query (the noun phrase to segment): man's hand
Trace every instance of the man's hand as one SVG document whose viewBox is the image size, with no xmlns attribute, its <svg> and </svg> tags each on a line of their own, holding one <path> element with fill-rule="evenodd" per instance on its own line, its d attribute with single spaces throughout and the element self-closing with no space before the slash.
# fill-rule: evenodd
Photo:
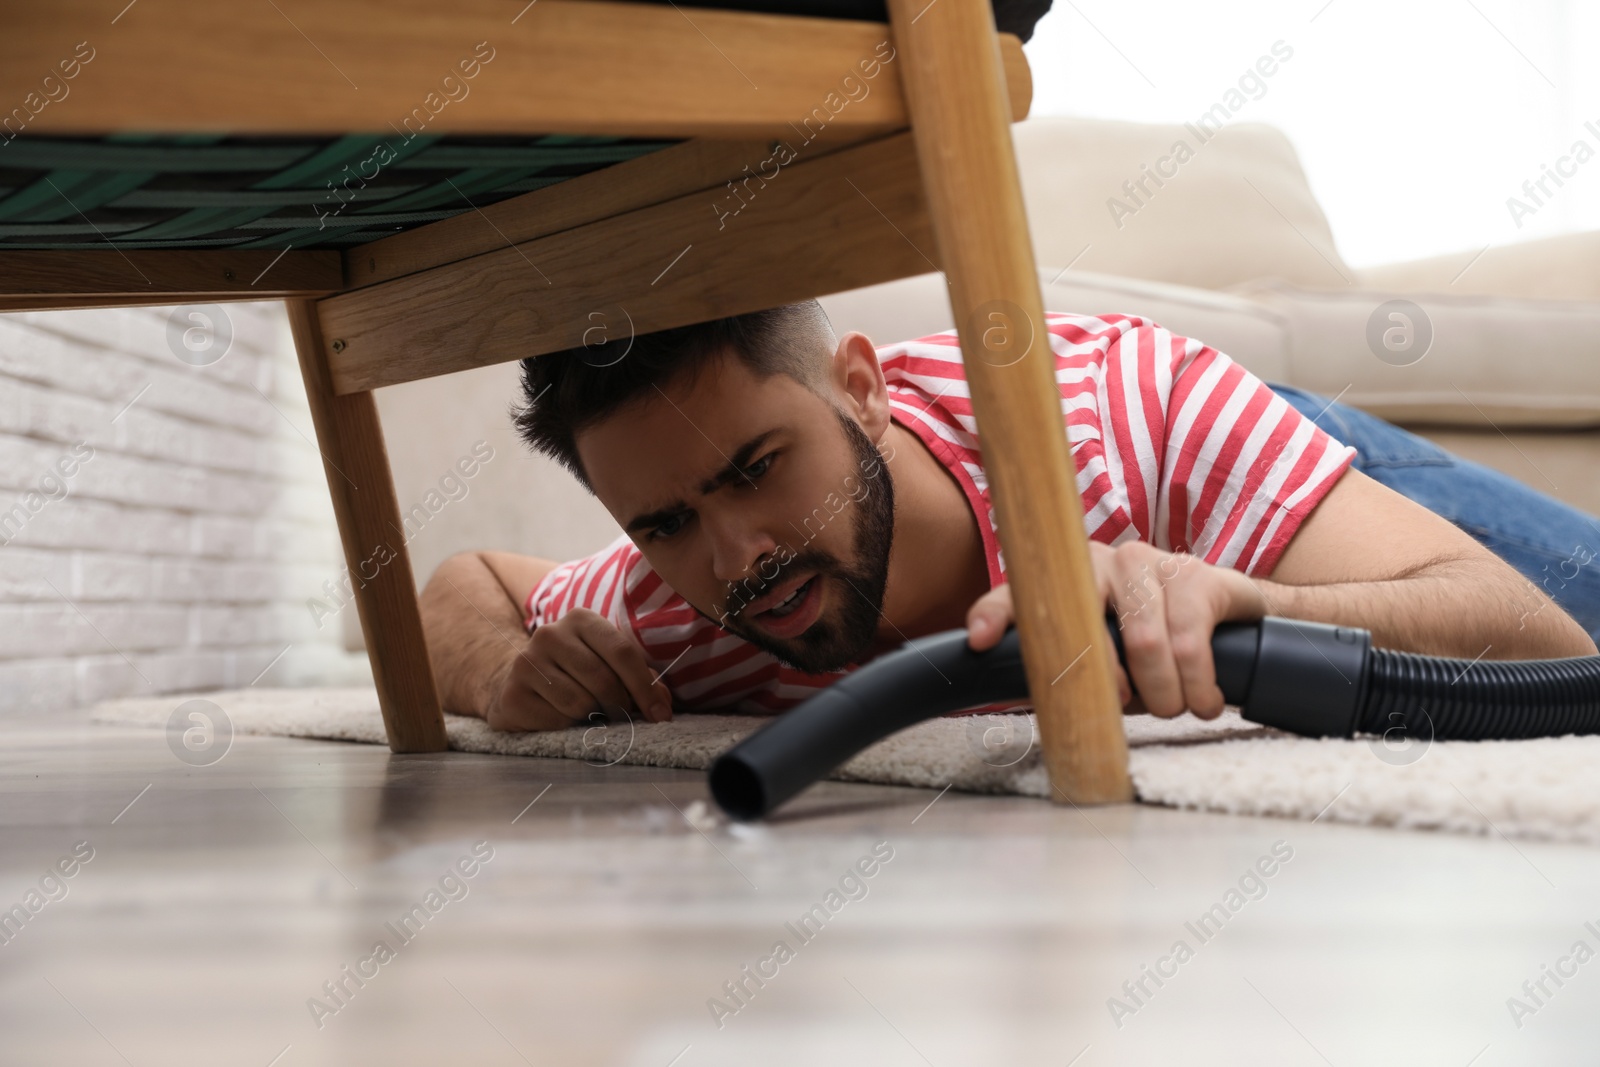
<svg viewBox="0 0 1600 1067">
<path fill-rule="evenodd" d="M 577 608 L 553 622 L 537 627 L 495 673 L 492 683 L 493 696 L 485 718 L 492 730 L 525 731 L 558 729 L 583 724 L 592 714 L 620 707 L 653 723 L 671 720 L 671 695 L 665 683 L 655 678 L 642 650 L 609 621 L 592 610 Z"/>
<path fill-rule="evenodd" d="M 442 562 L 421 593 L 420 611 L 436 683 L 444 710 L 483 718 L 493 729 L 515 731 L 558 729 L 585 722 L 593 713 L 617 708 L 655 722 L 671 719 L 671 695 L 665 683 L 655 678 L 641 649 L 614 625 L 592 610 L 578 609 L 528 634 L 523 625 L 523 610 L 535 585 L 559 564 L 552 561 L 510 553 L 482 551 L 457 554 Z"/>
<path fill-rule="evenodd" d="M 1258 620 L 1267 614 L 1268 602 L 1252 578 L 1232 568 L 1218 567 L 1189 554 L 1163 551 L 1143 541 L 1129 541 L 1114 547 L 1091 541 L 1089 548 L 1102 610 L 1109 604 L 1115 610 L 1136 693 L 1130 689 L 1128 675 L 1117 661 L 1114 647 L 1107 641 L 1110 663 L 1126 713 L 1148 712 L 1169 719 L 1189 710 L 1202 719 L 1215 719 L 1226 702 L 1216 682 L 1210 643 L 1218 622 Z M 1016 618 L 1009 584 L 1002 584 L 978 599 L 968 611 L 969 646 L 979 652 L 995 646 Z"/>
</svg>

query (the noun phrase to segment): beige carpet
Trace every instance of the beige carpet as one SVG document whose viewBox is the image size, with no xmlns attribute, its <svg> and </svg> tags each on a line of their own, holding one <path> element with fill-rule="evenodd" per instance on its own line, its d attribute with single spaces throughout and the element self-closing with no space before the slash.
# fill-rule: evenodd
<svg viewBox="0 0 1600 1067">
<path fill-rule="evenodd" d="M 1381 739 L 1307 740 L 1247 722 L 1230 709 L 1212 723 L 1187 715 L 1169 721 L 1141 715 L 1126 718 L 1131 774 L 1140 801 L 1179 808 L 1478 834 L 1495 837 L 1600 843 L 1600 736 L 1509 742 L 1439 742 L 1417 747 L 1387 747 Z M 1048 789 L 1029 714 L 936 719 L 901 732 L 860 753 L 831 776 L 844 780 L 1044 797 Z M 669 724 L 622 723 L 552 732 L 512 734 L 494 732 L 478 719 L 446 715 L 450 746 L 461 751 L 578 759 L 600 766 L 623 763 L 704 770 L 723 751 L 763 721 L 743 716 L 684 714 Z M 305 737 L 383 744 L 385 736 L 373 689 L 255 689 L 104 702 L 93 709 L 94 722 L 167 727 L 180 704 L 204 698 L 223 709 L 234 733 Z"/>
</svg>

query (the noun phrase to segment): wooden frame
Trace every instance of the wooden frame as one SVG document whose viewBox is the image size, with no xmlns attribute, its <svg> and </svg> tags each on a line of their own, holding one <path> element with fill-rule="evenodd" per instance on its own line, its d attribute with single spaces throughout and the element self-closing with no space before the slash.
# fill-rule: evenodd
<svg viewBox="0 0 1600 1067">
<path fill-rule="evenodd" d="M 938 269 L 911 134 L 899 133 L 782 169 L 763 189 L 753 186 L 734 222 L 715 213 L 719 202 L 741 203 L 721 185 L 657 204 L 324 299 L 318 306 L 331 345 L 323 354 L 331 369 L 334 391 L 343 394 L 580 346 L 592 312 L 621 309 L 635 334 L 675 327 Z M 832 235 L 826 244 L 814 239 L 818 230 Z"/>
<path fill-rule="evenodd" d="M 136 252 L 0 252 L 0 310 L 286 298 L 347 561 L 353 570 L 382 548 L 389 562 L 355 592 L 392 750 L 438 752 L 447 744 L 372 388 L 575 346 L 591 311 L 622 307 L 640 333 L 939 269 L 945 271 L 986 454 L 1047 766 L 1059 801 L 1098 804 L 1132 799 L 1121 717 L 1059 403 L 1008 124 L 1026 114 L 1032 86 L 1017 38 L 996 33 L 988 0 L 889 0 L 890 25 L 591 0 L 461 0 L 444 8 L 418 0 L 360 0 L 294 8 L 295 22 L 275 5 L 211 8 L 167 0 L 146 0 L 116 18 L 76 73 L 71 98 L 36 114 L 25 132 L 97 133 L 118 128 L 299 134 L 390 128 L 422 101 L 418 90 L 476 54 L 475 93 L 430 116 L 429 133 L 569 133 L 699 138 L 582 177 L 340 253 L 232 251 Z M 74 27 L 103 23 L 98 3 L 69 0 L 15 12 L 0 43 L 0 100 L 32 93 L 39 56 L 73 56 Z M 871 91 L 824 111 L 828 121 L 798 128 L 863 61 L 876 61 Z M 791 159 L 752 175 L 787 140 Z M 696 245 L 716 252 L 682 263 Z"/>
<path fill-rule="evenodd" d="M 0 43 L 0 98 L 8 105 L 39 93 L 41 77 L 62 61 L 76 64 L 64 98 L 43 108 L 25 127 L 0 132 L 99 133 L 109 129 L 340 134 L 353 130 L 387 130 L 424 108 L 406 129 L 438 133 L 554 133 L 723 138 L 774 135 L 818 107 L 887 37 L 883 24 L 596 0 L 468 0 L 443 5 L 429 0 L 341 0 L 331 3 L 214 5 L 175 0 L 142 0 L 109 24 L 101 0 L 59 0 L 9 9 Z M 886 133 L 909 125 L 903 94 L 873 90 L 829 117 L 828 126 L 858 133 Z M 1019 42 L 1011 36 L 1003 44 L 1009 72 L 1027 70 Z M 442 84 L 451 75 L 463 89 Z"/>
<path fill-rule="evenodd" d="M 1121 708 L 1110 666 L 1109 639 L 1096 591 L 1076 477 L 1063 426 L 1055 371 L 1001 85 L 1001 68 L 990 7 L 979 0 L 921 6 L 924 0 L 888 0 L 897 41 L 905 53 L 904 75 L 920 161 L 963 353 L 974 416 L 983 428 L 985 458 L 1044 757 L 1056 795 L 1072 803 L 1132 800 Z"/>
<path fill-rule="evenodd" d="M 332 295 L 345 288 L 342 257 L 335 251 L 278 251 L 249 249 L 220 251 L 135 250 L 119 253 L 103 251 L 0 251 L 0 311 L 46 310 L 68 307 L 118 306 L 169 304 L 198 298 L 218 302 Z"/>
</svg>

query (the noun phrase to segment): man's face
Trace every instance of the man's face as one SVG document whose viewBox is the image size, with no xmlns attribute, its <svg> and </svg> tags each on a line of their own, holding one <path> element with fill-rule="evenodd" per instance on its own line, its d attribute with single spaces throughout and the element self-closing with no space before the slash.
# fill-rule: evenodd
<svg viewBox="0 0 1600 1067">
<path fill-rule="evenodd" d="M 579 451 L 596 493 L 664 581 L 702 615 L 796 669 L 811 673 L 839 670 L 859 660 L 875 638 L 887 583 L 894 519 L 892 480 L 882 454 L 847 412 L 784 374 L 760 381 L 739 359 L 724 355 L 705 367 L 693 385 L 678 381 L 579 435 Z M 801 582 L 811 581 L 787 621 L 763 612 Z"/>
</svg>

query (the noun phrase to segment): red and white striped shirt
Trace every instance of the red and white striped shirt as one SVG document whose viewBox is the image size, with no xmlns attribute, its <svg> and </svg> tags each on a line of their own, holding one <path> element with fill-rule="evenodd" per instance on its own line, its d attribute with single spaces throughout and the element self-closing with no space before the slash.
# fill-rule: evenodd
<svg viewBox="0 0 1600 1067">
<path fill-rule="evenodd" d="M 1349 465 L 1357 450 L 1333 439 L 1230 357 L 1135 316 L 1049 313 L 1047 319 L 1063 416 L 1090 539 L 1113 545 L 1135 539 L 1257 576 L 1269 575 L 1299 525 Z M 662 581 L 629 536 L 624 534 L 597 554 L 556 567 L 532 590 L 524 610 L 529 631 L 579 606 L 596 611 L 633 638 L 668 686 L 677 709 L 773 713 L 794 706 L 859 667 L 815 675 L 797 671 L 704 617 Z M 1005 566 L 957 335 L 945 333 L 879 348 L 894 420 L 915 434 L 954 475 L 978 519 L 993 587 L 1006 581 Z M 1029 705 L 1013 703 L 976 710 L 1018 710 Z"/>
</svg>

